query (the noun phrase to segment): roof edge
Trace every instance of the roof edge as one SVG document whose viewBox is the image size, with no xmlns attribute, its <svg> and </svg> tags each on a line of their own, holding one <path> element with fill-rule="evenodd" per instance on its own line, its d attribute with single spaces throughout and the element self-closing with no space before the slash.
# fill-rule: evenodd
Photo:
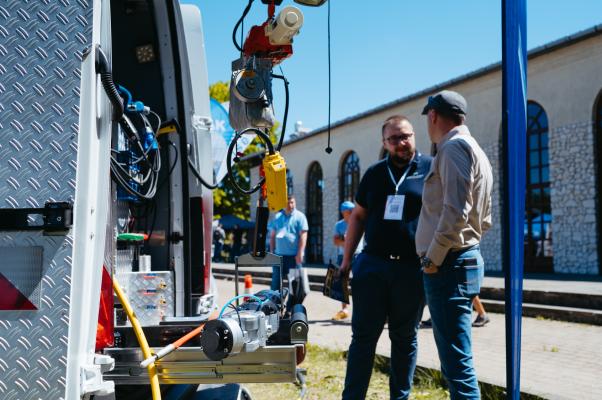
<svg viewBox="0 0 602 400">
<path fill-rule="evenodd" d="M 499 61 L 494 63 L 435 85 L 426 88 L 395 100 L 391 101 L 335 122 L 330 125 L 330 130 L 334 129 L 360 119 L 408 102 L 445 88 L 471 80 L 501 69 L 502 63 Z M 534 48 L 528 51 L 528 59 L 532 59 L 562 48 L 570 46 L 577 43 L 602 34 L 602 23 L 592 27 L 561 38 Z M 282 147 L 292 144 L 328 131 L 328 126 L 323 126 L 304 135 L 284 143 Z"/>
</svg>

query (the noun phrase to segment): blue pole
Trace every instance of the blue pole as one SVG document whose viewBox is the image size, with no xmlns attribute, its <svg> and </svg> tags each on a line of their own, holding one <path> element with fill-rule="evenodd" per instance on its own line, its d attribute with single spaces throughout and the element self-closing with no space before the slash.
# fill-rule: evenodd
<svg viewBox="0 0 602 400">
<path fill-rule="evenodd" d="M 526 26 L 526 0 L 502 0 L 502 88 L 504 165 L 503 172 L 504 185 L 503 196 L 503 262 L 505 277 L 506 358 L 507 399 L 520 400 L 520 375 L 522 294 L 524 239 L 525 188 L 526 180 L 526 126 L 527 76 Z"/>
</svg>

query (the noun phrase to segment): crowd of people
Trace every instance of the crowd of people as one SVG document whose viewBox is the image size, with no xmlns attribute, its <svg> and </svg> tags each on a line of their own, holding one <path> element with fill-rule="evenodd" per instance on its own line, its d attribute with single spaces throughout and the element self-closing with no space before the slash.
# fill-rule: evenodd
<svg viewBox="0 0 602 400">
<path fill-rule="evenodd" d="M 360 182 L 354 202 L 346 201 L 340 205 L 342 219 L 334 225 L 333 243 L 337 248 L 338 277 L 351 276 L 353 311 L 351 318 L 352 338 L 348 355 L 343 399 L 364 399 L 368 389 L 378 340 L 386 323 L 391 344 L 390 399 L 409 399 L 417 358 L 417 335 L 425 306 L 429 309 L 430 319 L 421 322 L 423 327 L 432 327 L 443 374 L 448 383 L 451 399 L 480 399 L 480 393 L 473 362 L 471 338 L 471 326 L 485 326 L 489 319 L 478 296 L 484 275 L 484 263 L 479 246 L 482 236 L 491 226 L 492 169 L 489 160 L 466 126 L 467 102 L 459 93 L 445 90 L 429 97 L 422 113 L 426 118 L 431 147 L 431 156 L 416 151 L 414 127 L 407 117 L 400 115 L 390 116 L 382 125 L 382 144 L 388 156 L 367 169 Z M 302 267 L 308 231 L 307 217 L 296 208 L 295 198 L 291 196 L 285 209 L 277 213 L 270 226 L 269 238 L 270 250 L 283 257 L 283 277 L 293 269 Z M 333 319 L 340 320 L 350 318 L 349 305 L 343 304 Z M 278 288 L 281 280 L 280 268 L 273 268 L 272 289 Z M 477 311 L 476 320 L 472 320 L 472 307 Z"/>
</svg>

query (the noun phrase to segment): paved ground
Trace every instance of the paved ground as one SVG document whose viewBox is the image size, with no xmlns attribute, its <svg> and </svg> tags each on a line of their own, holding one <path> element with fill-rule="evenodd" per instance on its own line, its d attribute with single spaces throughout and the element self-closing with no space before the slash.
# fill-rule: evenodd
<svg viewBox="0 0 602 400">
<path fill-rule="evenodd" d="M 585 294 L 602 295 L 602 277 L 598 276 L 583 276 L 557 275 L 543 275 L 536 277 L 529 277 L 523 280 L 523 289 L 527 290 L 568 293 Z M 504 278 L 501 276 L 486 276 L 483 283 L 483 287 L 500 288 L 504 288 Z M 309 267 L 307 272 L 312 275 L 324 276 L 326 273 L 326 268 L 313 268 Z M 234 269 L 234 265 L 230 263 L 213 263 L 213 268 Z M 249 271 L 256 271 L 271 272 L 269 268 L 250 268 Z"/>
<path fill-rule="evenodd" d="M 529 318 L 523 318 L 522 367 L 522 391 L 553 399 L 602 399 L 602 327 L 571 323 Z M 476 328 L 473 333 L 476 369 L 480 380 L 505 387 L 505 339 L 504 316 L 499 314 L 491 314 L 492 323 L 483 328 Z M 338 310 L 339 304 L 313 291 L 305 301 L 310 321 L 310 342 L 335 349 L 346 350 L 351 340 L 350 322 L 334 322 L 329 319 Z M 419 353 L 418 364 L 425 367 L 440 368 L 431 329 L 426 329 L 419 332 Z M 232 281 L 217 281 L 221 299 L 225 298 L 234 293 L 234 285 Z M 385 328 L 377 348 L 377 353 L 389 356 L 390 346 Z M 256 285 L 255 290 L 263 288 Z"/>
</svg>

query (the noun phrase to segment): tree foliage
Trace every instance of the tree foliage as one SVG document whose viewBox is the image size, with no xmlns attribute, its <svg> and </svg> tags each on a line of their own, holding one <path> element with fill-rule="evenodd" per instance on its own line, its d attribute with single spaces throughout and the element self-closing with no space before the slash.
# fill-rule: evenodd
<svg viewBox="0 0 602 400">
<path fill-rule="evenodd" d="M 213 191 L 214 207 L 214 218 L 219 218 L 222 216 L 231 214 L 237 217 L 248 220 L 250 217 L 250 196 L 237 192 L 230 181 L 231 177 L 226 177 L 221 183 L 218 188 Z M 237 184 L 244 188 L 249 188 L 251 162 L 247 161 L 236 163 L 234 170 Z M 209 86 L 209 92 L 210 96 L 221 103 L 228 102 L 230 98 L 229 93 L 229 82 L 219 81 Z M 264 146 L 260 139 L 256 138 L 247 148 L 242 156 L 246 155 L 264 152 Z M 272 143 L 276 143 L 278 138 L 276 132 L 280 124 L 277 121 L 274 126 L 270 129 L 269 135 Z"/>
<path fill-rule="evenodd" d="M 210 97 L 216 100 L 221 103 L 229 102 L 229 83 L 225 81 L 218 81 L 209 86 L 209 93 Z"/>
</svg>

